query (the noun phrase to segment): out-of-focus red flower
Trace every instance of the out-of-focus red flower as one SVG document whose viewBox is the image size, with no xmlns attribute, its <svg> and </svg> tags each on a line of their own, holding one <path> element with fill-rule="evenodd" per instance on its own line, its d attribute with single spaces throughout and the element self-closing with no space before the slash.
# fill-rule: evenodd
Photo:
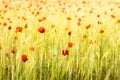
<svg viewBox="0 0 120 80">
<path fill-rule="evenodd" d="M 116 18 L 116 16 L 115 15 L 111 15 L 112 18 Z"/>
<path fill-rule="evenodd" d="M 67 50 L 62 50 L 62 55 L 67 56 L 65 55 L 69 55 L 69 51 Z"/>
<path fill-rule="evenodd" d="M 41 27 L 37 30 L 41 33 L 44 33 L 45 32 L 45 28 L 43 27 Z"/>
<path fill-rule="evenodd" d="M 81 24 L 79 20 L 77 24 L 79 27 Z"/>
<path fill-rule="evenodd" d="M 69 42 L 68 45 L 69 49 L 70 48 L 74 46 L 74 43 L 73 42 Z"/>
<path fill-rule="evenodd" d="M 10 26 L 9 25 L 8 30 L 11 30 L 12 27 Z"/>
<path fill-rule="evenodd" d="M 15 50 L 11 50 L 11 53 L 14 54 L 17 52 Z"/>
<path fill-rule="evenodd" d="M 24 27 L 26 29 L 28 26 L 26 23 Z"/>
<path fill-rule="evenodd" d="M 8 25 L 7 24 L 5 21 L 3 24 L 4 27 Z"/>
<path fill-rule="evenodd" d="M 16 32 L 22 32 L 23 28 L 21 27 L 16 27 Z"/>
<path fill-rule="evenodd" d="M 41 12 L 36 12 L 37 15 L 41 14 L 39 13 Z"/>
<path fill-rule="evenodd" d="M 26 55 L 22 55 L 21 60 L 24 62 L 26 62 L 28 59 Z"/>
<path fill-rule="evenodd" d="M 82 21 L 82 19 L 80 18 L 78 18 L 78 21 Z"/>
<path fill-rule="evenodd" d="M 85 33 L 83 36 L 83 39 L 86 39 L 87 37 L 87 35 Z"/>
<path fill-rule="evenodd" d="M 69 30 L 68 35 L 71 36 L 72 32 L 70 31 Z"/>
<path fill-rule="evenodd" d="M 92 26 L 90 24 L 86 26 L 86 29 L 88 29 Z"/>
<path fill-rule="evenodd" d="M 67 17 L 67 20 L 71 20 L 71 18 L 69 17 Z"/>
<path fill-rule="evenodd" d="M 46 20 L 46 17 L 43 17 L 42 20 Z"/>
<path fill-rule="evenodd" d="M 120 25 L 120 19 L 116 21 L 118 22 L 116 23 L 119 23 Z"/>
<path fill-rule="evenodd" d="M 104 29 L 103 31 L 101 28 L 100 33 L 104 33 Z"/>
</svg>

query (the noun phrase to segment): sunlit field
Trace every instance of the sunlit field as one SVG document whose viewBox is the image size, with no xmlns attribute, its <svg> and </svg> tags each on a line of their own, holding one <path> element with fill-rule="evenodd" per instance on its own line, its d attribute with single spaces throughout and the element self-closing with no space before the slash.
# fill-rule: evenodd
<svg viewBox="0 0 120 80">
<path fill-rule="evenodd" d="M 120 0 L 0 0 L 0 80 L 120 80 Z"/>
</svg>

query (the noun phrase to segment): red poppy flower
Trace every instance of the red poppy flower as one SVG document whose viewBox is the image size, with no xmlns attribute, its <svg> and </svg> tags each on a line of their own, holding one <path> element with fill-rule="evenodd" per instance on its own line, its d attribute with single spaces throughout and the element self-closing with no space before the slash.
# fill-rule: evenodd
<svg viewBox="0 0 120 80">
<path fill-rule="evenodd" d="M 26 55 L 22 55 L 21 60 L 24 62 L 26 62 L 28 59 Z"/>
<path fill-rule="evenodd" d="M 104 29 L 103 31 L 101 28 L 100 33 L 104 33 Z"/>
<path fill-rule="evenodd" d="M 80 26 L 82 24 L 78 21 L 77 25 Z"/>
<path fill-rule="evenodd" d="M 67 17 L 67 20 L 71 20 L 71 18 L 69 17 Z"/>
<path fill-rule="evenodd" d="M 41 18 L 44 20 L 46 20 L 46 17 Z"/>
<path fill-rule="evenodd" d="M 11 30 L 12 27 L 10 26 L 9 25 L 8 30 Z"/>
<path fill-rule="evenodd" d="M 11 18 L 7 18 L 8 22 L 10 19 Z"/>
<path fill-rule="evenodd" d="M 78 18 L 78 21 L 82 21 L 81 18 Z"/>
<path fill-rule="evenodd" d="M 116 22 L 120 24 L 120 20 L 119 20 Z"/>
<path fill-rule="evenodd" d="M 43 27 L 41 27 L 37 30 L 41 33 L 44 33 L 45 32 L 45 28 Z"/>
<path fill-rule="evenodd" d="M 37 20 L 40 22 L 42 22 L 42 19 Z"/>
<path fill-rule="evenodd" d="M 88 29 L 92 26 L 90 24 L 86 26 L 86 29 Z"/>
<path fill-rule="evenodd" d="M 19 19 L 20 19 L 20 16 L 16 17 Z"/>
<path fill-rule="evenodd" d="M 8 25 L 7 24 L 6 22 L 4 23 L 3 24 L 4 27 Z"/>
<path fill-rule="evenodd" d="M 32 14 L 35 14 L 35 12 L 32 12 Z"/>
<path fill-rule="evenodd" d="M 16 51 L 15 50 L 11 50 L 11 53 L 14 54 L 15 54 Z"/>
<path fill-rule="evenodd" d="M 71 36 L 72 32 L 70 31 L 69 30 L 68 35 Z"/>
<path fill-rule="evenodd" d="M 69 42 L 68 45 L 69 48 L 73 47 L 74 43 L 73 45 L 73 42 Z"/>
<path fill-rule="evenodd" d="M 69 51 L 67 50 L 62 50 L 62 55 L 67 56 L 65 55 L 69 55 Z"/>
<path fill-rule="evenodd" d="M 87 35 L 85 33 L 83 36 L 83 39 L 86 39 L 87 37 Z"/>
<path fill-rule="evenodd" d="M 116 16 L 115 15 L 111 15 L 112 18 L 116 18 Z"/>
<path fill-rule="evenodd" d="M 41 13 L 37 12 L 35 13 L 38 15 Z"/>
<path fill-rule="evenodd" d="M 16 30 L 16 32 L 22 32 L 23 28 L 21 27 L 17 27 Z"/>
<path fill-rule="evenodd" d="M 26 29 L 28 26 L 26 23 L 24 27 Z"/>
</svg>

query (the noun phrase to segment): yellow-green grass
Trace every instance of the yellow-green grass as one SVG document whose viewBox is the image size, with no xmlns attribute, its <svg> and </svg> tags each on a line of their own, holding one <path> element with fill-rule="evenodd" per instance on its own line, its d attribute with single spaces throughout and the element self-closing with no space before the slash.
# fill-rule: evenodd
<svg viewBox="0 0 120 80">
<path fill-rule="evenodd" d="M 78 1 L 70 0 L 71 1 L 63 0 L 43 0 L 39 1 L 39 0 L 34 1 L 30 0 L 27 1 L 23 0 L 3 0 L 3 3 L 1 0 L 0 13 L 0 70 L 0 80 L 119 80 L 120 78 L 120 20 L 120 9 L 118 1 L 106 0 L 107 1 L 97 0 L 90 0 L 82 1 L 76 0 Z M 23 54 L 27 55 L 28 59 L 25 63 L 20 59 Z M 39 27 L 45 27 L 45 33 L 40 33 L 38 30 Z M 69 50 L 69 55 L 65 56 L 62 54 L 62 50 Z M 19 26 L 23 28 L 22 32 L 16 32 L 16 27 L 20 27 Z M 69 49 L 68 43 L 73 41 L 74 45 Z M 47 19 L 40 22 L 38 21 L 44 17 Z M 70 30 L 72 32 L 71 36 L 67 34 Z M 86 28 L 90 23 L 90 28 L 86 30 Z M 11 50 L 15 50 L 15 54 L 11 53 Z M 29 50 L 32 46 L 35 50 Z M 102 22 L 102 24 L 98 24 L 98 21 Z M 25 29 L 24 27 L 27 23 L 27 28 Z M 110 16 L 114 14 L 115 18 Z M 11 26 L 11 30 L 8 29 L 9 26 Z M 101 30 L 105 31 L 102 33 L 99 31 Z M 78 12 L 79 7 L 82 9 Z M 67 17 L 71 18 L 71 20 L 68 20 Z M 2 25 L 7 22 L 6 26 Z M 77 21 L 80 17 L 81 21 Z M 62 13 L 63 8 L 67 8 L 63 11 Z M 66 5 L 63 5 L 65 1 Z M 98 14 L 101 17 L 97 17 Z M 85 34 L 88 37 L 84 37 Z M 34 12 L 36 14 L 31 14 Z M 39 13 L 37 16 L 37 11 Z M 80 22 L 80 25 L 77 24 Z M 60 7 L 60 3 L 62 4 Z M 32 6 L 28 5 L 32 4 Z M 17 18 L 20 17 L 20 19 Z M 10 20 L 7 19 L 10 18 Z M 17 39 L 14 38 L 17 37 Z"/>
</svg>

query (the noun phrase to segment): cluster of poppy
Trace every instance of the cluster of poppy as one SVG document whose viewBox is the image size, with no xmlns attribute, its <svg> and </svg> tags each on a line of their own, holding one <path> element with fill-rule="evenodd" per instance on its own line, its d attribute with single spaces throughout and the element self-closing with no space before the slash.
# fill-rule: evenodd
<svg viewBox="0 0 120 80">
<path fill-rule="evenodd" d="M 45 32 L 45 28 L 44 27 L 40 27 L 39 29 L 38 27 L 38 32 L 43 33 Z M 69 55 L 69 51 L 67 50 L 62 50 L 62 55 L 67 56 L 65 55 Z M 73 42 L 68 42 L 68 47 L 71 48 L 74 46 Z M 68 35 L 71 36 L 71 31 L 70 32 L 69 30 Z M 34 50 L 33 46 L 31 49 L 30 47 L 30 50 Z"/>
<path fill-rule="evenodd" d="M 26 62 L 28 59 L 27 55 L 23 54 L 21 57 L 21 60 L 24 62 Z M 11 51 L 11 54 L 15 54 L 16 52 L 13 48 Z M 8 53 L 6 56 L 9 57 Z"/>
<path fill-rule="evenodd" d="M 23 28 L 21 27 L 17 27 L 16 30 L 16 32 L 22 32 Z"/>
<path fill-rule="evenodd" d="M 67 49 L 63 49 L 65 50 L 62 50 L 62 55 L 65 56 L 69 55 L 69 51 Z M 74 44 L 73 42 L 68 42 L 68 47 L 71 48 L 75 45 Z"/>
<path fill-rule="evenodd" d="M 46 21 L 46 17 L 42 17 L 44 18 L 37 20 L 40 22 L 44 21 L 45 19 Z"/>
</svg>

